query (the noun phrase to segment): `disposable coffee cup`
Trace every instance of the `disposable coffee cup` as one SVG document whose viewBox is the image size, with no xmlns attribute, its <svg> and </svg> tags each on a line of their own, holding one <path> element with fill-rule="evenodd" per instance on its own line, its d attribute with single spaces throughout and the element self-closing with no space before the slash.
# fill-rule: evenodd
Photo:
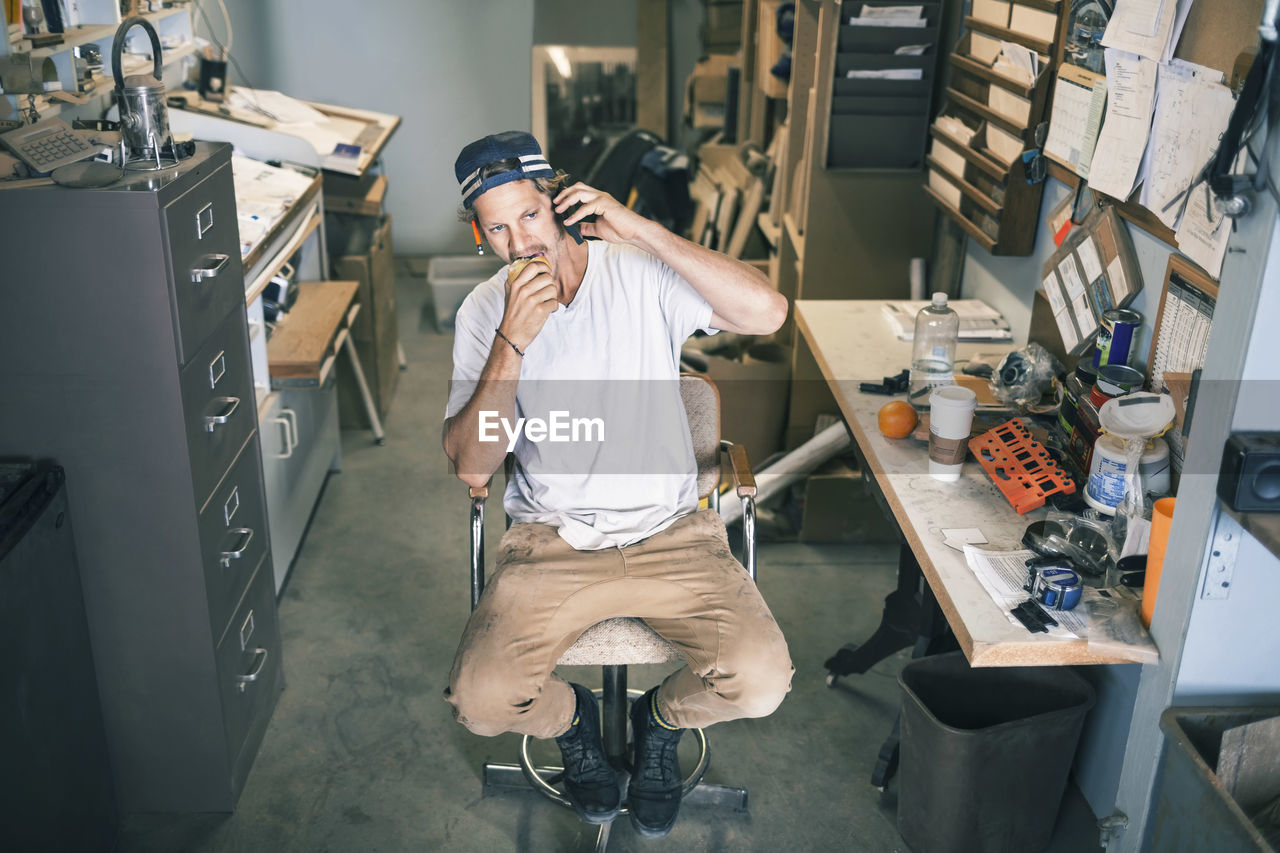
<svg viewBox="0 0 1280 853">
<path fill-rule="evenodd" d="M 958 385 L 950 385 L 936 388 L 930 395 L 929 473 L 936 479 L 946 482 L 958 481 L 967 450 L 976 403 L 976 395 L 972 389 Z"/>
</svg>

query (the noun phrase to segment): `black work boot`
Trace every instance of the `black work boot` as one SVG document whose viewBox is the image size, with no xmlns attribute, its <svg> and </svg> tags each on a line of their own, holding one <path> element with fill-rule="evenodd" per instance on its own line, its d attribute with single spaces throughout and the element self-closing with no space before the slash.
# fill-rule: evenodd
<svg viewBox="0 0 1280 853">
<path fill-rule="evenodd" d="M 649 838 L 663 837 L 669 833 L 677 818 L 682 795 L 683 781 L 676 749 L 684 729 L 670 728 L 659 720 L 655 703 L 656 691 L 655 687 L 634 702 L 630 712 L 633 734 L 633 764 L 628 793 L 628 806 L 631 822 L 641 836 Z"/>
<path fill-rule="evenodd" d="M 575 718 L 568 732 L 556 738 L 563 760 L 565 793 L 582 819 L 591 825 L 609 823 L 619 812 L 621 805 L 620 791 L 617 778 L 605 755 L 602 744 L 598 705 L 591 690 L 579 684 L 570 684 L 577 698 Z"/>
</svg>

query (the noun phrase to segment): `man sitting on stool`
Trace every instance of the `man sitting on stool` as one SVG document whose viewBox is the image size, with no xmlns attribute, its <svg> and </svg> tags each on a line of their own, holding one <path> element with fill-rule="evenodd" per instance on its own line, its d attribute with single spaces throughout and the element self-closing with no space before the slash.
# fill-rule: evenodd
<svg viewBox="0 0 1280 853">
<path fill-rule="evenodd" d="M 516 459 L 503 502 L 513 524 L 502 538 L 494 571 L 461 639 L 445 694 L 463 725 L 481 736 L 513 732 L 557 740 L 564 758 L 566 794 L 584 821 L 608 823 L 621 809 L 620 792 L 601 745 L 598 707 L 590 689 L 562 681 L 553 671 L 560 656 L 592 624 L 615 617 L 638 617 L 681 651 L 688 663 L 632 705 L 633 771 L 626 797 L 632 822 L 645 837 L 665 836 L 675 822 L 683 789 L 675 748 L 683 729 L 773 713 L 789 689 L 793 669 L 784 637 L 751 578 L 730 553 L 724 525 L 715 511 L 697 511 L 696 464 L 678 385 L 681 344 L 698 328 L 768 335 L 786 318 L 787 302 L 753 267 L 682 239 L 601 192 L 552 170 L 532 135 L 510 130 L 466 145 L 455 163 L 465 218 L 474 222 L 507 267 L 471 292 L 457 313 L 453 376 L 444 429 L 444 448 L 461 480 L 473 487 L 484 486 L 510 450 Z M 514 273 L 518 259 L 538 259 Z"/>
</svg>

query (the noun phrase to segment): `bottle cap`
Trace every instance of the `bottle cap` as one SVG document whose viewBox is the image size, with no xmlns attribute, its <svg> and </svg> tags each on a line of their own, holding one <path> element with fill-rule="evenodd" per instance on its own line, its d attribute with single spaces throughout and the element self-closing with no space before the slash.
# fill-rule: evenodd
<svg viewBox="0 0 1280 853">
<path fill-rule="evenodd" d="M 947 294 L 943 292 L 936 292 L 932 294 L 932 305 L 939 307 L 947 306 Z"/>
</svg>

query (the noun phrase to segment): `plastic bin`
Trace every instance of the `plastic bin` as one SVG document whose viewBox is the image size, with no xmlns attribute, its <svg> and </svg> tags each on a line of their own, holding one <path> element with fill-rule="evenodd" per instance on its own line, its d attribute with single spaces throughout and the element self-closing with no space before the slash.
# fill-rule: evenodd
<svg viewBox="0 0 1280 853">
<path fill-rule="evenodd" d="M 899 833 L 915 853 L 960 853 L 964 851 L 1031 853 L 1042 850 L 1050 840 L 1085 716 L 1096 700 L 1093 688 L 1077 674 L 1065 667 L 971 668 L 961 652 L 919 659 L 907 665 L 898 678 L 904 694 L 901 724 L 898 820 Z"/>
<path fill-rule="evenodd" d="M 493 276 L 503 265 L 502 261 L 493 255 L 443 255 L 433 257 L 428 261 L 427 278 L 432 294 L 437 328 L 441 331 L 452 330 L 457 311 L 466 297 L 475 286 Z"/>
<path fill-rule="evenodd" d="M 1229 729 L 1280 715 L 1280 706 L 1226 708 L 1170 708 L 1162 713 L 1160 725 L 1167 739 L 1152 810 L 1150 849 L 1169 853 L 1234 853 L 1239 850 L 1260 853 L 1273 849 L 1252 822 L 1248 813 L 1257 809 L 1257 804 L 1241 804 L 1230 795 L 1216 774 L 1223 733 Z"/>
</svg>

